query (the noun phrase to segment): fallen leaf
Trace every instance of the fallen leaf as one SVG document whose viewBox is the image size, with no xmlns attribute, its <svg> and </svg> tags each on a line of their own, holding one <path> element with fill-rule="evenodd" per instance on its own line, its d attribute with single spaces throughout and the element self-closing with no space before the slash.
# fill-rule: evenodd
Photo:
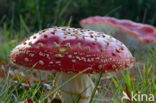
<svg viewBox="0 0 156 103">
<path fill-rule="evenodd" d="M 28 101 L 26 102 L 30 103 L 34 103 L 32 99 L 30 98 L 26 100 Z"/>
<path fill-rule="evenodd" d="M 3 78 L 5 77 L 5 72 L 1 67 L 0 69 L 0 77 Z"/>
<path fill-rule="evenodd" d="M 0 64 L 4 64 L 6 62 L 4 60 L 0 58 Z"/>
</svg>

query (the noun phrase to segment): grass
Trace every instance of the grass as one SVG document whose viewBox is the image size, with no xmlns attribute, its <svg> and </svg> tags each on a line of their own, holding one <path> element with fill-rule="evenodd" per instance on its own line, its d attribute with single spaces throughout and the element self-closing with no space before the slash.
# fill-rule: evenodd
<svg viewBox="0 0 156 103">
<path fill-rule="evenodd" d="M 102 79 L 100 75 L 96 75 L 93 79 L 96 83 L 96 87 L 94 90 L 90 103 L 99 103 L 104 101 L 104 103 L 108 102 L 115 103 L 121 103 L 121 99 L 122 97 L 123 91 L 130 96 L 130 92 L 138 93 L 139 91 L 142 93 L 153 94 L 156 96 L 156 59 L 156 47 L 149 47 L 148 51 L 140 51 L 132 53 L 136 57 L 136 61 L 144 63 L 144 66 L 137 66 L 131 70 L 120 71 L 114 74 L 116 75 L 110 74 L 103 74 L 102 78 L 103 77 L 109 76 L 109 79 Z M 15 15 L 15 11 L 14 8 L 11 8 L 12 12 L 10 17 L 3 16 L 0 21 L 0 56 L 0 60 L 7 62 L 9 62 L 9 55 L 11 50 L 23 39 L 29 36 L 34 32 L 47 27 L 51 27 L 51 25 L 57 25 L 61 26 L 66 25 L 79 25 L 75 24 L 74 17 L 68 15 L 71 15 L 68 10 L 71 5 L 75 5 L 75 8 L 79 4 L 83 3 L 82 0 L 74 3 L 70 0 L 68 2 L 65 0 L 59 0 L 55 3 L 57 4 L 54 8 L 52 19 L 54 21 L 49 23 L 50 20 L 48 16 L 52 12 L 46 12 L 47 14 L 46 16 L 42 10 L 46 8 L 41 9 L 40 5 L 38 4 L 40 0 L 35 0 L 37 4 L 31 3 L 33 4 L 27 4 L 26 8 L 28 6 L 32 8 L 37 7 L 34 9 L 32 9 L 33 19 L 29 25 L 29 19 L 24 16 L 29 17 L 31 15 Z M 29 101 L 33 100 L 37 103 L 47 103 L 53 96 L 55 92 L 59 92 L 59 88 L 61 88 L 64 84 L 57 88 L 48 89 L 44 84 L 40 82 L 36 82 L 29 86 L 24 86 L 19 78 L 18 82 L 16 84 L 13 80 L 9 80 L 7 76 L 5 79 L 0 79 L 0 103 L 18 103 L 22 101 Z M 149 18 L 143 19 L 151 24 L 155 24 L 154 19 L 151 19 L 154 21 L 150 21 L 151 15 Z M 50 82 L 54 80 L 54 74 L 49 78 L 49 79 L 47 84 L 52 85 Z M 91 15 L 92 10 L 90 11 L 83 11 L 82 14 Z M 86 9 L 97 8 L 92 5 L 86 7 Z M 103 8 L 106 14 L 109 13 L 107 8 Z M 98 95 L 94 95 L 96 90 L 98 90 Z M 17 12 L 22 14 L 24 10 L 19 10 L 21 11 Z M 64 18 L 62 17 L 67 14 L 68 18 Z M 148 103 L 145 101 L 141 102 L 135 102 L 138 103 Z M 119 12 L 117 12 L 113 15 L 119 15 Z M 44 18 L 48 18 L 44 24 Z M 115 5 L 116 7 L 120 9 L 120 5 L 118 6 Z M 14 17 L 19 18 L 17 23 L 17 21 Z M 139 0 L 139 3 L 145 0 Z M 86 5 L 89 5 L 88 2 L 85 2 Z M 129 103 L 128 101 L 124 101 L 124 103 Z M 92 1 L 91 3 L 93 4 L 96 2 Z M 64 7 L 60 6 L 64 3 Z M 112 8 L 112 13 L 115 10 Z M 97 11 L 99 13 L 101 9 Z M 75 11 L 73 9 L 72 13 Z M 68 79 L 65 83 L 69 81 Z M 36 12 L 36 15 L 33 14 Z M 31 6 L 36 5 L 38 6 Z M 80 9 L 75 9 L 78 10 Z M 120 16 L 121 17 L 124 15 Z"/>
<path fill-rule="evenodd" d="M 98 89 L 99 94 L 93 97 L 92 98 L 90 103 L 98 103 L 105 100 L 109 99 L 109 102 L 117 103 L 121 103 L 122 93 L 124 90 L 128 95 L 132 90 L 134 93 L 138 93 L 138 91 L 145 94 L 154 94 L 155 96 L 156 87 L 156 83 L 155 85 L 156 79 L 156 78 L 154 70 L 154 66 L 151 64 L 145 64 L 143 68 L 139 67 L 135 68 L 136 70 L 135 69 L 136 74 L 131 74 L 131 72 L 129 70 L 121 71 L 118 72 L 118 76 L 114 76 L 109 79 L 107 79 L 107 81 L 100 80 L 101 78 L 102 77 L 97 78 L 93 78 L 95 82 L 101 86 L 101 88 L 97 88 L 97 85 L 95 89 Z M 34 83 L 30 86 L 27 87 L 27 86 L 22 85 L 22 83 L 19 78 L 19 80 L 18 83 L 14 83 L 13 81 L 6 78 L 6 79 L 0 81 L 1 86 L 0 93 L 0 101 L 6 103 L 12 103 L 12 101 L 18 103 L 25 100 L 30 99 L 31 99 L 34 101 L 42 103 L 47 103 L 49 97 L 51 99 L 55 92 L 57 92 L 59 88 L 60 88 L 66 83 L 72 79 L 74 78 L 74 77 L 69 80 L 65 81 L 61 86 L 55 89 L 55 88 L 50 89 L 52 90 L 47 90 L 47 88 L 41 83 L 40 82 Z M 54 78 L 52 78 L 48 80 L 53 82 Z M 143 102 L 135 102 L 138 103 L 148 103 L 145 101 Z M 94 90 L 93 94 L 93 96 L 95 92 Z M 124 103 L 129 103 L 125 101 Z"/>
</svg>

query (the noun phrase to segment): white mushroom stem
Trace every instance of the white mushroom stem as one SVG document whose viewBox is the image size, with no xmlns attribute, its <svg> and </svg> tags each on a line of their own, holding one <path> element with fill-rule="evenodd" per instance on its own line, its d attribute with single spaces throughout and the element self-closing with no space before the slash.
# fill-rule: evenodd
<svg viewBox="0 0 156 103">
<path fill-rule="evenodd" d="M 70 79 L 74 76 L 76 75 L 76 77 L 69 81 L 61 88 L 62 94 L 62 96 L 64 103 L 89 103 L 92 92 L 95 87 L 94 83 L 93 82 L 89 76 L 87 75 L 89 74 L 79 74 L 77 75 L 73 73 L 66 73 L 62 72 L 57 74 L 58 77 L 56 81 L 57 86 L 60 86 L 61 85 L 66 81 Z"/>
</svg>

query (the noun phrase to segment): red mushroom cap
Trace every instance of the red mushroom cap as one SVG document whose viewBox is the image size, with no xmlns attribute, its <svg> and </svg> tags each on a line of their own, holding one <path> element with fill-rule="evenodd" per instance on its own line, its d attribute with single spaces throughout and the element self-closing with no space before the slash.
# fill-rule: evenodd
<svg viewBox="0 0 156 103">
<path fill-rule="evenodd" d="M 126 46 L 119 41 L 114 38 L 103 33 L 82 29 L 78 29 L 67 27 L 53 27 L 55 28 L 51 28 L 44 30 L 40 31 L 37 33 L 33 35 L 28 39 L 24 41 L 14 49 L 13 50 L 10 56 L 11 57 L 11 61 L 19 65 L 25 66 L 26 67 L 44 70 L 54 70 L 59 72 L 63 71 L 64 72 L 71 73 L 77 73 L 86 69 L 85 73 L 95 73 L 113 71 L 132 67 L 134 61 L 133 57 L 129 51 Z"/>
<path fill-rule="evenodd" d="M 126 20 L 122 20 L 111 17 L 107 17 L 95 16 L 96 17 L 91 17 L 81 20 L 80 23 L 82 26 L 88 24 L 92 24 L 96 25 L 103 24 L 109 25 L 110 27 L 119 29 L 120 31 L 124 31 L 128 33 L 128 34 L 133 36 L 138 39 L 141 43 L 145 44 L 152 43 L 156 42 L 156 28 L 150 25 L 138 23 L 132 22 L 134 21 Z"/>
</svg>

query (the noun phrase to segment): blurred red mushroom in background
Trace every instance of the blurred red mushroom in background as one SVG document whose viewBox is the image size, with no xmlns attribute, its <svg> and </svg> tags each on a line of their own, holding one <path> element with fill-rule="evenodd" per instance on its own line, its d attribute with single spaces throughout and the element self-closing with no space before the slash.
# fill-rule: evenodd
<svg viewBox="0 0 156 103">
<path fill-rule="evenodd" d="M 56 84 L 59 86 L 63 84 L 66 81 L 75 76 L 76 77 L 67 82 L 64 86 L 60 88 L 62 92 L 62 96 L 65 103 L 72 103 L 78 99 L 80 101 L 76 103 L 89 103 L 93 89 L 95 88 L 94 84 L 91 78 L 88 74 L 113 72 L 119 70 L 127 69 L 133 67 L 134 59 L 127 47 L 124 44 L 112 37 L 103 33 L 97 32 L 90 30 L 66 27 L 52 27 L 54 28 L 49 28 L 45 30 L 40 31 L 36 33 L 16 47 L 15 47 L 11 53 L 10 58 L 13 63 L 26 67 L 34 69 L 46 70 L 49 71 L 53 70 L 57 72 Z"/>
<path fill-rule="evenodd" d="M 86 29 L 90 29 L 95 31 L 102 32 L 109 34 L 110 34 L 121 41 L 122 42 L 127 46 L 133 49 L 138 50 L 136 49 L 146 48 L 147 44 L 151 44 L 155 46 L 156 46 L 156 28 L 150 25 L 138 23 L 132 22 L 134 21 L 126 20 L 122 20 L 111 17 L 103 16 L 105 17 L 98 16 L 94 16 L 96 17 L 91 17 L 84 19 L 80 21 L 81 26 Z"/>
</svg>

